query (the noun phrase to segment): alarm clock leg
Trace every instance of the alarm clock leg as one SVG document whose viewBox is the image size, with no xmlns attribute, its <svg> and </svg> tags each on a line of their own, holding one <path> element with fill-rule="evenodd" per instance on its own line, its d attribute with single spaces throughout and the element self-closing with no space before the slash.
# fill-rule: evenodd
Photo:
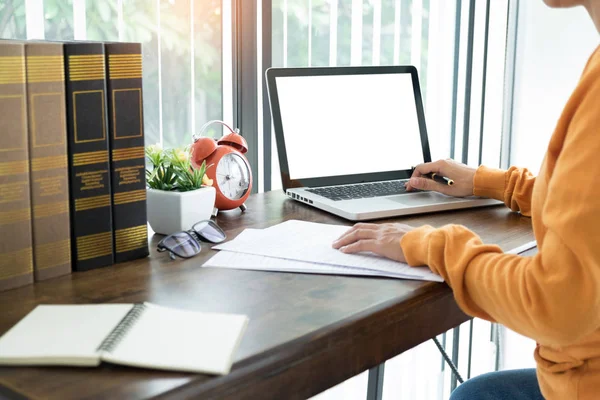
<svg viewBox="0 0 600 400">
<path fill-rule="evenodd" d="M 247 205 L 246 207 L 244 203 L 239 206 L 239 207 L 242 212 L 245 212 L 247 209 Z"/>
<path fill-rule="evenodd" d="M 212 213 L 212 217 L 216 217 L 218 213 L 219 210 L 215 207 L 214 206 Z"/>
</svg>

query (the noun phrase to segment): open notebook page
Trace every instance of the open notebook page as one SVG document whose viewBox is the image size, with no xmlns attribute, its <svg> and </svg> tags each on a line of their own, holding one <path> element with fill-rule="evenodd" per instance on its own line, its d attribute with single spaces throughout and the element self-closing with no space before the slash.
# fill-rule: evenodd
<svg viewBox="0 0 600 400">
<path fill-rule="evenodd" d="M 230 370 L 234 354 L 240 342 L 248 321 L 245 315 L 206 313 L 174 309 L 145 303 L 146 308 L 117 345 L 111 352 L 103 352 L 101 358 L 105 361 L 125 365 L 158 369 L 217 374 L 226 374 Z"/>
<path fill-rule="evenodd" d="M 102 305 L 39 305 L 24 318 L 0 338 L 0 365 L 58 365 L 81 366 L 97 366 L 101 361 L 97 349 L 104 339 L 118 324 L 133 306 L 132 304 L 104 304 Z"/>
<path fill-rule="evenodd" d="M 229 242 L 213 247 L 215 249 L 280 258 L 316 263 L 350 267 L 356 267 L 396 274 L 402 274 L 413 279 L 440 281 L 440 277 L 434 274 L 426 267 L 411 267 L 406 264 L 391 260 L 372 254 L 346 254 L 332 248 L 332 242 L 349 229 L 348 226 L 325 224 L 292 220 L 253 233 L 253 238 L 239 241 L 235 239 Z"/>
</svg>

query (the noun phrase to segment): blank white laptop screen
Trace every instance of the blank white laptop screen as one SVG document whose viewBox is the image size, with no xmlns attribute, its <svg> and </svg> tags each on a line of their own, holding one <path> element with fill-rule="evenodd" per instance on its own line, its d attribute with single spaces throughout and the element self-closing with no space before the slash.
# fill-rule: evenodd
<svg viewBox="0 0 600 400">
<path fill-rule="evenodd" d="M 411 73 L 394 74 L 339 75 L 315 76 L 275 77 L 289 170 L 291 179 L 299 179 L 401 170 L 406 170 L 424 161 Z"/>
</svg>

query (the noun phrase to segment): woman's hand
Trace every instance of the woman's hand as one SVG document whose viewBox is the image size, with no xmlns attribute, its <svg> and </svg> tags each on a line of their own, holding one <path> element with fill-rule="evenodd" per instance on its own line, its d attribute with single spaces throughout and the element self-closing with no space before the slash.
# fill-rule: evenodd
<svg viewBox="0 0 600 400">
<path fill-rule="evenodd" d="M 473 182 L 476 169 L 457 162 L 451 159 L 446 159 L 428 163 L 421 164 L 416 167 L 410 180 L 406 186 L 408 190 L 417 189 L 435 191 L 448 195 L 456 197 L 463 197 L 473 195 Z M 453 180 L 454 184 L 450 186 L 439 183 L 431 179 L 420 177 L 428 173 L 435 173 Z"/>
<path fill-rule="evenodd" d="M 376 224 L 358 223 L 345 233 L 333 243 L 333 247 L 340 250 L 345 253 L 372 252 L 390 259 L 402 262 L 406 262 L 400 243 L 400 239 L 408 232 L 415 228 L 402 224 Z"/>
</svg>

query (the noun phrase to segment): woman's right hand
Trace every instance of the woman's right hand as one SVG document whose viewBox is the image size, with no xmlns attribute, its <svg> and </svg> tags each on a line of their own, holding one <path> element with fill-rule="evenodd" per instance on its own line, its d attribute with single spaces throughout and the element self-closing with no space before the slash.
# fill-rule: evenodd
<svg viewBox="0 0 600 400">
<path fill-rule="evenodd" d="M 428 163 L 421 164 L 416 167 L 410 180 L 406 186 L 409 191 L 413 189 L 436 191 L 448 195 L 456 197 L 463 197 L 473 195 L 473 182 L 476 169 L 450 159 L 446 159 Z M 434 173 L 453 180 L 454 184 L 451 186 L 445 185 L 430 179 L 422 177 L 423 174 Z"/>
</svg>

